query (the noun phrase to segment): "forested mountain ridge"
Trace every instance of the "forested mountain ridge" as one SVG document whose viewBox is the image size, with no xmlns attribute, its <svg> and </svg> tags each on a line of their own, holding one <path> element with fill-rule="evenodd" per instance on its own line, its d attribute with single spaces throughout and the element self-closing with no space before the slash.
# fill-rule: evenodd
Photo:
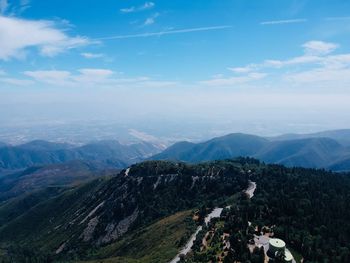
<svg viewBox="0 0 350 263">
<path fill-rule="evenodd" d="M 84 258 L 88 250 L 95 249 L 120 239 L 129 231 L 139 228 L 180 211 L 198 207 L 205 203 L 215 204 L 228 198 L 235 193 L 243 190 L 247 185 L 247 179 L 239 163 L 235 162 L 228 163 L 223 169 L 222 164 L 218 163 L 195 165 L 188 165 L 181 163 L 174 163 L 153 161 L 138 164 L 110 178 L 105 178 L 98 179 L 81 187 L 67 191 L 57 197 L 41 202 L 20 214 L 9 222 L 0 225 L 0 240 L 1 244 L 15 243 L 17 246 L 25 248 L 29 246 L 33 250 L 59 258 L 79 257 Z M 11 251 L 11 247 L 4 245 L 5 251 Z M 4 213 L 12 208 L 7 207 Z"/>
<path fill-rule="evenodd" d="M 297 139 L 316 138 L 329 138 L 337 141 L 342 144 L 346 145 L 350 145 L 350 129 L 340 129 L 338 130 L 331 130 L 318 132 L 314 133 L 300 134 L 291 133 L 289 134 L 285 134 L 278 136 L 270 137 L 267 139 L 274 141 L 279 140 L 277 141 L 293 140 Z"/>
<path fill-rule="evenodd" d="M 94 142 L 81 146 L 75 146 L 68 144 L 47 142 L 45 141 L 33 141 L 28 143 L 16 146 L 6 145 L 0 148 L 0 170 L 7 170 L 24 169 L 33 166 L 61 163 L 74 160 L 93 161 L 98 161 L 115 168 L 124 168 L 131 164 L 142 160 L 161 151 L 158 147 L 150 143 L 143 142 L 134 144 L 127 145 L 121 144 L 116 141 L 102 141 Z"/>
<path fill-rule="evenodd" d="M 265 139 L 257 136 L 238 133 L 215 138 L 205 142 L 196 144 L 195 143 L 181 142 L 175 144 L 159 154 L 151 157 L 155 159 L 168 159 L 184 161 L 195 163 L 196 162 L 231 158 L 241 156 L 249 156 L 264 148 L 269 142 Z"/>
<path fill-rule="evenodd" d="M 47 188 L 48 187 L 67 187 L 77 185 L 98 177 L 110 174 L 117 173 L 118 169 L 111 169 L 103 163 L 97 162 L 75 160 L 63 163 L 40 166 L 33 166 L 22 171 L 10 174 L 0 177 L 0 203 L 8 199 L 18 196 L 22 194 Z"/>
<path fill-rule="evenodd" d="M 248 199 L 243 195 L 239 196 L 231 207 L 223 211 L 221 218 L 213 222 L 199 233 L 191 253 L 182 261 L 188 263 L 215 262 L 220 259 L 224 262 L 264 262 L 266 256 L 261 247 L 257 246 L 257 242 L 264 247 L 264 242 L 268 242 L 269 237 L 279 238 L 285 241 L 287 246 L 291 250 L 296 262 L 324 262 L 345 263 L 350 261 L 350 226 L 349 221 L 350 197 L 349 193 L 350 181 L 350 174 L 331 173 L 326 171 L 300 168 L 288 168 L 277 165 L 269 165 L 264 167 L 253 169 L 250 177 L 257 185 L 253 198 Z M 269 260 L 269 262 L 285 262 L 282 257 Z"/>
<path fill-rule="evenodd" d="M 38 140 L 16 146 L 0 144 L 0 176 L 33 166 L 62 163 L 74 160 L 91 161 L 96 161 L 115 168 L 123 168 L 146 159 L 187 161 L 191 163 L 245 156 L 253 157 L 271 163 L 283 164 L 289 166 L 302 166 L 308 168 L 324 168 L 339 171 L 350 170 L 350 145 L 345 142 L 350 141 L 349 130 L 321 132 L 313 134 L 297 135 L 293 134 L 267 138 L 247 134 L 237 133 L 215 138 L 202 143 L 182 142 L 176 143 L 165 150 L 151 143 L 143 142 L 127 145 L 121 144 L 117 141 L 99 141 L 80 146 L 63 143 L 55 143 Z"/>
<path fill-rule="evenodd" d="M 9 222 L 2 221 L 0 228 L 0 244 L 5 262 L 20 258 L 39 258 L 47 262 L 71 260 L 95 260 L 102 262 L 109 257 L 111 262 L 154 263 L 169 262 L 176 252 L 173 248 L 179 249 L 189 235 L 194 218 L 188 209 L 201 215 L 208 208 L 232 206 L 224 212 L 215 228 L 213 239 L 208 239 L 208 248 L 197 253 L 198 243 L 193 247 L 194 253 L 185 258 L 186 262 L 207 262 L 216 259 L 219 254 L 228 258 L 223 262 L 256 262 L 257 255 L 248 251 L 248 245 L 256 227 L 260 231 L 264 225 L 269 227 L 276 237 L 284 239 L 290 248 L 304 258 L 304 262 L 348 262 L 350 254 L 350 214 L 349 199 L 350 175 L 319 170 L 299 168 L 288 168 L 278 165 L 267 165 L 253 159 L 240 158 L 236 160 L 224 160 L 192 165 L 188 164 L 160 161 L 150 161 L 138 164 L 112 177 L 98 179 L 78 188 L 74 188 L 46 201 L 33 199 L 36 205 L 11 218 L 7 212 L 11 210 L 11 204 L 0 208 L 0 217 L 7 215 Z M 228 234 L 231 248 L 223 254 L 219 242 L 222 231 Z M 257 186 L 253 199 L 249 199 L 241 192 L 247 188 L 249 180 L 254 181 Z M 14 204 L 19 210 L 24 200 L 17 200 Z M 161 236 L 156 237 L 157 229 L 162 232 Z"/>
<path fill-rule="evenodd" d="M 197 162 L 231 158 L 242 156 L 251 157 L 270 163 L 282 164 L 290 167 L 297 166 L 308 168 L 320 168 L 331 169 L 335 171 L 343 171 L 350 170 L 350 163 L 347 161 L 350 157 L 350 148 L 341 144 L 337 141 L 329 138 L 309 138 L 285 140 L 270 140 L 260 137 L 251 135 L 236 133 L 217 138 L 197 144 L 184 142 L 177 143 L 151 158 L 157 160 L 176 160 L 190 162 Z"/>
</svg>

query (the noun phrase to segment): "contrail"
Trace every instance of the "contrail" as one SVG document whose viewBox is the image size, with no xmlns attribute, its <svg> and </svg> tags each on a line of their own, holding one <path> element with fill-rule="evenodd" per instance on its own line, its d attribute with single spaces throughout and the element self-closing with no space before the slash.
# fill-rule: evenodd
<svg viewBox="0 0 350 263">
<path fill-rule="evenodd" d="M 270 25 L 283 24 L 296 23 L 300 23 L 307 22 L 307 19 L 292 19 L 288 20 L 280 20 L 270 21 L 266 21 L 259 23 L 262 25 Z"/>
<path fill-rule="evenodd" d="M 350 20 L 350 16 L 345 16 L 347 17 L 329 17 L 325 18 L 325 20 L 330 21 L 339 21 L 346 20 Z"/>
<path fill-rule="evenodd" d="M 106 40 L 123 39 L 134 38 L 149 37 L 167 35 L 174 34 L 178 34 L 194 32 L 206 31 L 217 30 L 221 30 L 231 28 L 233 27 L 229 25 L 223 25 L 221 26 L 202 27 L 192 28 L 182 29 L 176 30 L 172 30 L 156 32 L 145 33 L 126 35 L 119 35 L 107 37 L 105 37 L 94 39 L 97 40 Z"/>
</svg>

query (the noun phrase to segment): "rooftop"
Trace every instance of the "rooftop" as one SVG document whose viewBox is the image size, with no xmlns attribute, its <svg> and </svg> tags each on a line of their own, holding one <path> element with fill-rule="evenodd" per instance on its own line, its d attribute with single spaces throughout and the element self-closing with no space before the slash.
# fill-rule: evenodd
<svg viewBox="0 0 350 263">
<path fill-rule="evenodd" d="M 275 238 L 271 238 L 269 241 L 269 244 L 274 247 L 281 248 L 285 247 L 286 245 L 286 244 L 283 240 Z"/>
</svg>

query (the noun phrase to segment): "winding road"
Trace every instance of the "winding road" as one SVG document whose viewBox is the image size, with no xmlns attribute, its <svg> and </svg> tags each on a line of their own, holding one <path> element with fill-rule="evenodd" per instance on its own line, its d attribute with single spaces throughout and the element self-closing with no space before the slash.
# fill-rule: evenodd
<svg viewBox="0 0 350 263">
<path fill-rule="evenodd" d="M 202 229 L 204 227 L 200 226 L 196 229 L 196 231 L 191 237 L 182 250 L 178 253 L 174 259 L 169 262 L 170 263 L 176 263 L 180 261 L 180 256 L 182 255 L 186 255 L 191 249 L 198 234 Z M 215 208 L 212 212 L 205 217 L 204 221 L 207 226 L 213 218 L 218 218 L 220 217 L 223 210 L 223 208 Z M 248 194 L 249 198 L 251 198 L 254 196 L 254 192 L 256 188 L 256 183 L 251 181 L 249 181 L 249 185 L 247 189 L 244 192 Z"/>
</svg>

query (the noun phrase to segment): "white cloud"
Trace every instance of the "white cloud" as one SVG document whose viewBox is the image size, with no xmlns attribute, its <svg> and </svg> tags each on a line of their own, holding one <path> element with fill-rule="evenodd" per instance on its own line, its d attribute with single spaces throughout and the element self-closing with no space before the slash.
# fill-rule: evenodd
<svg viewBox="0 0 350 263">
<path fill-rule="evenodd" d="M 95 88 L 104 87 L 123 87 L 121 88 L 130 87 L 151 87 L 164 87 L 173 86 L 177 83 L 170 81 L 160 81 L 151 79 L 147 77 L 122 78 L 120 74 L 108 69 L 101 69 L 87 68 L 83 69 L 79 69 L 77 75 L 69 71 L 52 70 L 36 71 L 27 71 L 23 74 L 29 77 L 40 83 L 47 84 L 51 86 L 66 87 L 91 87 Z"/>
<path fill-rule="evenodd" d="M 112 75 L 113 73 L 113 71 L 106 69 L 80 69 L 79 72 L 86 75 L 101 76 L 105 77 L 108 76 Z"/>
<path fill-rule="evenodd" d="M 332 52 L 339 47 L 337 46 L 339 45 L 332 43 L 320 41 L 308 41 L 310 42 L 306 42 L 303 46 L 306 54 L 315 55 L 324 55 L 328 54 Z"/>
<path fill-rule="evenodd" d="M 155 6 L 154 2 L 147 2 L 143 5 L 142 10 L 149 9 L 153 8 Z"/>
<path fill-rule="evenodd" d="M 236 73 L 246 73 L 251 72 L 256 70 L 257 66 L 258 65 L 252 64 L 242 67 L 238 67 L 230 68 L 227 69 L 229 70 Z"/>
<path fill-rule="evenodd" d="M 215 78 L 210 80 L 202 81 L 200 83 L 205 85 L 212 86 L 218 86 L 216 87 L 225 86 L 232 86 L 251 82 L 265 78 L 267 75 L 264 73 L 260 73 L 255 72 L 242 76 L 238 76 L 226 78 Z"/>
<path fill-rule="evenodd" d="M 325 42 L 321 41 L 308 41 L 301 46 L 304 48 L 304 53 L 303 55 L 284 60 L 267 59 L 262 63 L 254 63 L 239 67 L 233 67 L 227 68 L 231 71 L 238 73 L 246 73 L 250 72 L 257 71 L 267 68 L 283 68 L 283 67 L 300 65 L 313 64 L 323 65 L 328 64 L 328 65 L 332 64 L 334 65 L 348 59 L 348 57 L 339 55 L 331 56 L 326 56 L 333 52 L 339 46 L 334 43 Z"/>
<path fill-rule="evenodd" d="M 77 76 L 74 76 L 72 79 L 77 82 L 96 82 L 108 80 L 110 76 L 111 76 L 115 73 L 113 71 L 106 69 L 82 69 L 78 70 L 81 74 Z"/>
<path fill-rule="evenodd" d="M 324 59 L 321 62 L 322 65 L 327 68 L 339 69 L 343 68 L 350 67 L 350 54 L 340 54 L 336 55 L 330 55 L 322 58 Z"/>
<path fill-rule="evenodd" d="M 127 8 L 123 8 L 119 10 L 123 13 L 130 13 L 142 11 L 146 10 L 151 9 L 155 6 L 155 3 L 153 2 L 146 2 L 142 5 L 137 7 L 133 6 Z"/>
<path fill-rule="evenodd" d="M 33 84 L 33 81 L 24 79 L 8 78 L 0 78 L 0 82 L 7 84 L 13 85 L 16 86 L 27 86 Z"/>
<path fill-rule="evenodd" d="M 201 82 L 203 84 L 213 86 L 225 86 L 246 83 L 264 78 L 264 84 L 274 88 L 286 87 L 295 88 L 294 87 L 312 89 L 321 88 L 333 88 L 348 89 L 350 82 L 350 53 L 340 54 L 331 54 L 336 50 L 339 44 L 326 42 L 313 40 L 305 43 L 301 46 L 305 54 L 283 60 L 267 59 L 261 63 L 252 63 L 245 66 L 232 67 L 227 69 L 239 75 L 225 78 L 221 77 Z"/>
<path fill-rule="evenodd" d="M 85 58 L 90 59 L 100 58 L 104 57 L 104 54 L 98 53 L 81 53 L 80 55 Z"/>
<path fill-rule="evenodd" d="M 105 69 L 81 69 L 77 71 L 81 74 L 72 74 L 71 72 L 62 70 L 53 70 L 31 71 L 25 71 L 24 74 L 34 79 L 35 81 L 55 86 L 71 87 L 80 86 L 84 85 L 91 86 L 95 84 L 108 81 L 110 76 L 113 74 L 113 71 Z"/>
<path fill-rule="evenodd" d="M 314 63 L 320 62 L 323 59 L 317 56 L 305 55 L 302 56 L 300 56 L 285 60 L 274 60 L 268 59 L 270 60 L 265 60 L 263 64 L 259 66 L 260 68 L 264 67 L 281 68 L 287 66 L 298 65 Z"/>
<path fill-rule="evenodd" d="M 121 12 L 126 13 L 131 13 L 136 11 L 136 8 L 135 7 L 131 7 L 129 8 L 124 8 L 120 9 Z"/>
<path fill-rule="evenodd" d="M 92 42 L 86 38 L 78 36 L 74 37 L 68 36 L 64 29 L 59 29 L 53 21 L 36 20 L 29 20 L 12 17 L 0 16 L 0 60 L 8 60 L 12 58 L 18 58 L 23 57 L 30 48 L 37 48 L 40 54 L 44 56 L 53 56 L 70 49 L 86 45 Z"/>
<path fill-rule="evenodd" d="M 154 24 L 155 23 L 155 19 L 152 17 L 150 17 L 146 19 L 144 23 L 145 26 Z"/>
<path fill-rule="evenodd" d="M 278 20 L 268 21 L 264 21 L 259 24 L 263 25 L 275 25 L 284 24 L 299 23 L 303 23 L 307 22 L 307 19 L 291 19 L 287 20 Z"/>
<path fill-rule="evenodd" d="M 303 68 L 295 72 L 291 73 L 288 72 L 282 76 L 284 80 L 292 84 L 301 85 L 307 84 L 311 85 L 316 85 L 320 87 L 336 88 L 337 87 L 348 88 L 350 84 L 350 54 L 340 54 L 336 55 L 331 55 L 319 57 L 319 61 L 317 63 L 313 64 L 311 69 L 308 68 L 304 69 Z"/>
<path fill-rule="evenodd" d="M 153 14 L 150 18 L 149 16 L 145 21 L 143 25 L 146 26 L 154 24 L 157 17 L 159 17 L 159 13 L 157 13 Z"/>
<path fill-rule="evenodd" d="M 285 74 L 284 79 L 290 82 L 298 84 L 312 84 L 320 86 L 326 86 L 330 88 L 334 88 L 338 86 L 350 85 L 350 68 L 341 69 L 323 68 L 318 68 L 316 69 L 308 70 L 295 73 L 291 74 Z"/>
<path fill-rule="evenodd" d="M 49 70 L 40 70 L 38 71 L 26 71 L 25 70 L 24 75 L 28 76 L 39 82 L 56 86 L 72 86 L 72 84 L 70 81 L 71 74 L 69 71 Z"/>
</svg>

